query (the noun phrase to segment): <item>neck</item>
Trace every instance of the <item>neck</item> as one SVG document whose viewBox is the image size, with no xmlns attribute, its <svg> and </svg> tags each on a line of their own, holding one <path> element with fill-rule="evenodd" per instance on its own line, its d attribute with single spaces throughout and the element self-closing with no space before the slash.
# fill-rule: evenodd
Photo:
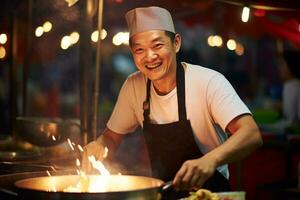
<svg viewBox="0 0 300 200">
<path fill-rule="evenodd" d="M 153 81 L 154 88 L 158 95 L 165 95 L 172 91 L 176 86 L 176 67 L 174 71 L 168 78 L 160 79 L 162 80 L 157 80 Z"/>
<path fill-rule="evenodd" d="M 174 82 L 167 84 L 164 83 L 164 85 L 157 83 L 158 81 L 153 82 L 154 88 L 157 94 L 160 95 L 165 95 L 172 91 L 176 86 L 176 80 L 174 80 Z"/>
</svg>

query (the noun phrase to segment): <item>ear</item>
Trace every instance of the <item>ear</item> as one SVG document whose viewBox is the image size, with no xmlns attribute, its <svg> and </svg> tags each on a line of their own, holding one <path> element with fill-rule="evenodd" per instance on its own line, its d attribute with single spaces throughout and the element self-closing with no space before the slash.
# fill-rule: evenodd
<svg viewBox="0 0 300 200">
<path fill-rule="evenodd" d="M 178 53 L 181 47 L 181 36 L 177 33 L 176 33 L 174 41 L 174 48 L 175 46 L 176 53 Z"/>
</svg>

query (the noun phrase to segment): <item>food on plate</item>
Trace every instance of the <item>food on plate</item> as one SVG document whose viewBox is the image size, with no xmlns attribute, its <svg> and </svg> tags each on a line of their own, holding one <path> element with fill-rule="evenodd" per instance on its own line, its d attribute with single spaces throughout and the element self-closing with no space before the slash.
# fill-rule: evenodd
<svg viewBox="0 0 300 200">
<path fill-rule="evenodd" d="M 188 196 L 187 200 L 219 200 L 219 198 L 216 193 L 214 193 L 206 189 L 200 189 L 195 192 L 191 192 L 189 198 Z"/>
</svg>

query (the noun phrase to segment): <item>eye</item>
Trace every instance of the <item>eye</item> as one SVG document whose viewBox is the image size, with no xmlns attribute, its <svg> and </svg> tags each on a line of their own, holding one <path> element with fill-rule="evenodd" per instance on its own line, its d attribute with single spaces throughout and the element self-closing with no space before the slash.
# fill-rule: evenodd
<svg viewBox="0 0 300 200">
<path fill-rule="evenodd" d="M 136 48 L 135 50 L 134 48 L 134 53 L 139 54 L 144 52 L 144 49 L 142 48 Z"/>
<path fill-rule="evenodd" d="M 162 43 L 158 43 L 154 45 L 154 49 L 155 47 L 157 49 L 162 47 L 164 45 Z"/>
<path fill-rule="evenodd" d="M 143 52 L 144 50 L 141 48 L 136 48 L 135 50 L 134 48 L 134 53 L 137 54 L 139 54 Z"/>
</svg>

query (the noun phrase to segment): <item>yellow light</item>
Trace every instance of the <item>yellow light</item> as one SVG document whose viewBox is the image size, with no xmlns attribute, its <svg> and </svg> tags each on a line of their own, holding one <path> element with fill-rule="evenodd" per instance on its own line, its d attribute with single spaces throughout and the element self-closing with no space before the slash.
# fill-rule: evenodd
<svg viewBox="0 0 300 200">
<path fill-rule="evenodd" d="M 129 44 L 129 32 L 120 32 L 118 33 L 113 37 L 112 41 L 114 45 L 118 46 L 122 44 L 127 45 Z"/>
<path fill-rule="evenodd" d="M 43 24 L 43 28 L 44 32 L 49 32 L 52 28 L 52 23 L 48 21 L 47 21 Z"/>
<path fill-rule="evenodd" d="M 235 50 L 236 48 L 236 44 L 235 40 L 231 39 L 230 38 L 227 42 L 227 48 L 230 50 Z"/>
<path fill-rule="evenodd" d="M 210 47 L 213 47 L 214 45 L 213 39 L 214 35 L 213 37 L 212 35 L 208 37 L 207 42 Z"/>
<path fill-rule="evenodd" d="M 223 42 L 222 38 L 218 35 L 214 35 L 216 36 L 213 36 L 213 42 L 214 46 L 221 47 L 223 43 Z"/>
<path fill-rule="evenodd" d="M 235 50 L 235 53 L 240 56 L 244 54 L 244 48 L 242 44 L 238 43 Z"/>
<path fill-rule="evenodd" d="M 241 20 L 246 23 L 247 21 L 248 23 L 250 11 L 250 8 L 246 6 L 244 6 L 242 12 Z"/>
<path fill-rule="evenodd" d="M 91 39 L 93 42 L 97 42 L 99 37 L 99 33 L 98 30 L 95 30 L 91 35 Z M 101 34 L 101 40 L 104 40 L 105 39 L 107 35 L 107 31 L 104 29 L 102 29 Z"/>
<path fill-rule="evenodd" d="M 93 42 L 97 42 L 98 41 L 99 33 L 97 29 L 96 31 L 94 31 L 91 35 L 91 39 Z"/>
<path fill-rule="evenodd" d="M 70 35 L 71 44 L 74 44 L 78 42 L 80 37 L 79 33 L 77 32 L 72 32 Z"/>
<path fill-rule="evenodd" d="M 122 44 L 122 41 L 121 41 L 119 33 L 118 33 L 113 37 L 112 42 L 114 45 L 118 46 Z"/>
<path fill-rule="evenodd" d="M 7 35 L 3 33 L 1 34 L 0 35 L 0 44 L 5 44 L 7 41 Z"/>
<path fill-rule="evenodd" d="M 39 26 L 38 26 L 35 31 L 35 36 L 38 37 L 43 36 L 41 35 L 45 32 L 44 31 L 43 27 Z"/>
<path fill-rule="evenodd" d="M 0 59 L 1 59 L 5 58 L 6 54 L 6 51 L 4 47 L 0 46 Z"/>
<path fill-rule="evenodd" d="M 105 39 L 107 35 L 107 31 L 104 29 L 102 29 L 101 34 L 101 40 L 104 40 Z"/>
<path fill-rule="evenodd" d="M 122 43 L 125 45 L 129 45 L 129 32 L 123 32 L 122 39 Z"/>
<path fill-rule="evenodd" d="M 61 41 L 61 48 L 65 50 L 68 48 L 69 48 L 69 47 L 71 44 L 71 40 L 70 36 L 64 36 Z"/>
<path fill-rule="evenodd" d="M 69 7 L 73 6 L 78 0 L 65 0 L 68 4 Z"/>
</svg>

